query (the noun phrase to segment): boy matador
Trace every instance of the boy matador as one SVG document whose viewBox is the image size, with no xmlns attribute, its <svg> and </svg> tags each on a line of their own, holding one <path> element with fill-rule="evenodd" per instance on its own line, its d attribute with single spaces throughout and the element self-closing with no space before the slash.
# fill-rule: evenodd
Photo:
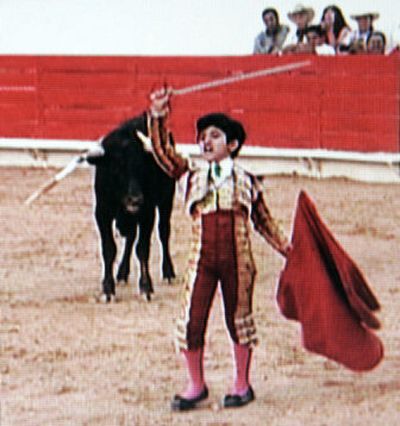
<svg viewBox="0 0 400 426">
<path fill-rule="evenodd" d="M 252 313 L 253 288 L 256 271 L 251 249 L 248 223 L 250 218 L 255 228 L 275 250 L 286 257 L 291 245 L 271 215 L 264 201 L 261 187 L 256 177 L 241 168 L 236 162 L 236 158 L 247 135 L 241 123 L 222 113 L 211 113 L 200 118 L 197 122 L 197 142 L 200 146 L 202 158 L 207 161 L 207 167 L 196 164 L 176 153 L 168 122 L 172 90 L 163 88 L 150 94 L 151 104 L 148 114 L 148 135 L 152 142 L 153 153 L 160 166 L 171 176 L 178 179 L 187 172 L 186 208 L 191 218 L 192 228 L 191 244 L 187 271 L 185 275 L 181 310 L 176 329 L 176 346 L 184 354 L 189 378 L 187 388 L 172 399 L 172 409 L 178 411 L 193 409 L 197 404 L 209 396 L 203 373 L 204 337 L 211 305 L 219 282 L 223 298 L 226 325 L 233 343 L 233 350 L 236 375 L 233 387 L 223 400 L 224 407 L 239 407 L 251 402 L 255 397 L 249 379 L 249 370 L 253 347 L 257 342 L 256 330 Z"/>
</svg>

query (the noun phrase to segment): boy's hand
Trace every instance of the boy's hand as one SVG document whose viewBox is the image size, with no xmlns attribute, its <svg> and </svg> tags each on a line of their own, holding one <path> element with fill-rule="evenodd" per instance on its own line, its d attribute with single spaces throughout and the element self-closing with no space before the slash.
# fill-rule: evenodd
<svg viewBox="0 0 400 426">
<path fill-rule="evenodd" d="M 150 111 L 152 116 L 156 118 L 165 116 L 169 113 L 170 109 L 170 99 L 172 95 L 173 91 L 171 87 L 164 87 L 154 91 L 150 95 Z"/>
</svg>

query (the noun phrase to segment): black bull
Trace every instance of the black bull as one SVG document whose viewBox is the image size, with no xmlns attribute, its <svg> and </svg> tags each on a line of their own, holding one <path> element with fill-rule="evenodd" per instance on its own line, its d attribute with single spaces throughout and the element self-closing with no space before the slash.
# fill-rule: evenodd
<svg viewBox="0 0 400 426">
<path fill-rule="evenodd" d="M 175 181 L 166 175 L 156 163 L 151 153 L 145 151 L 143 144 L 137 136 L 136 129 L 147 134 L 146 117 L 145 114 L 128 121 L 106 135 L 102 141 L 104 154 L 100 156 L 88 156 L 87 161 L 96 166 L 94 186 L 95 192 L 95 217 L 100 236 L 104 271 L 102 286 L 103 291 L 102 300 L 108 302 L 115 297 L 115 283 L 113 268 L 117 250 L 113 235 L 113 222 L 125 240 L 124 252 L 116 276 L 118 282 L 127 282 L 130 271 L 130 258 L 138 230 L 140 235 L 135 249 L 140 264 L 139 291 L 150 300 L 153 287 L 148 265 L 152 231 L 154 226 L 156 209 L 158 209 L 159 222 L 158 227 L 159 235 L 162 246 L 162 276 L 169 281 L 175 277 L 174 270 L 169 251 L 170 221 L 175 190 Z"/>
</svg>

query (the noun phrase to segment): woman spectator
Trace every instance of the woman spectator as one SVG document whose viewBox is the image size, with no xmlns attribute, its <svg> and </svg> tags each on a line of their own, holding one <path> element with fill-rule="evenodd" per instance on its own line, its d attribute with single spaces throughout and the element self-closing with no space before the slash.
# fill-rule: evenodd
<svg viewBox="0 0 400 426">
<path fill-rule="evenodd" d="M 324 9 L 322 14 L 321 21 L 321 26 L 325 29 L 327 36 L 327 42 L 334 48 L 337 53 L 342 53 L 347 51 L 350 41 L 351 30 L 344 17 L 342 12 L 340 8 L 334 5 L 330 5 Z"/>
</svg>

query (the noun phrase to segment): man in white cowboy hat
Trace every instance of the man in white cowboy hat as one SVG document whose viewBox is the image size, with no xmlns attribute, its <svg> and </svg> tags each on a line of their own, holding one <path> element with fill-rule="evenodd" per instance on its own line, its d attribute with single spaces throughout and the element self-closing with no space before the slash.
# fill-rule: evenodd
<svg viewBox="0 0 400 426">
<path fill-rule="evenodd" d="M 349 17 L 357 22 L 357 29 L 352 32 L 350 37 L 349 52 L 352 53 L 361 53 L 366 51 L 367 40 L 370 35 L 374 30 L 373 21 L 379 18 L 379 13 L 373 12 L 360 12 L 353 14 Z"/>
<path fill-rule="evenodd" d="M 287 14 L 289 20 L 295 24 L 295 30 L 291 36 L 287 38 L 283 51 L 283 53 L 296 52 L 301 51 L 301 45 L 306 42 L 306 29 L 313 19 L 315 14 L 313 9 L 302 4 L 297 4 L 292 11 Z"/>
</svg>

